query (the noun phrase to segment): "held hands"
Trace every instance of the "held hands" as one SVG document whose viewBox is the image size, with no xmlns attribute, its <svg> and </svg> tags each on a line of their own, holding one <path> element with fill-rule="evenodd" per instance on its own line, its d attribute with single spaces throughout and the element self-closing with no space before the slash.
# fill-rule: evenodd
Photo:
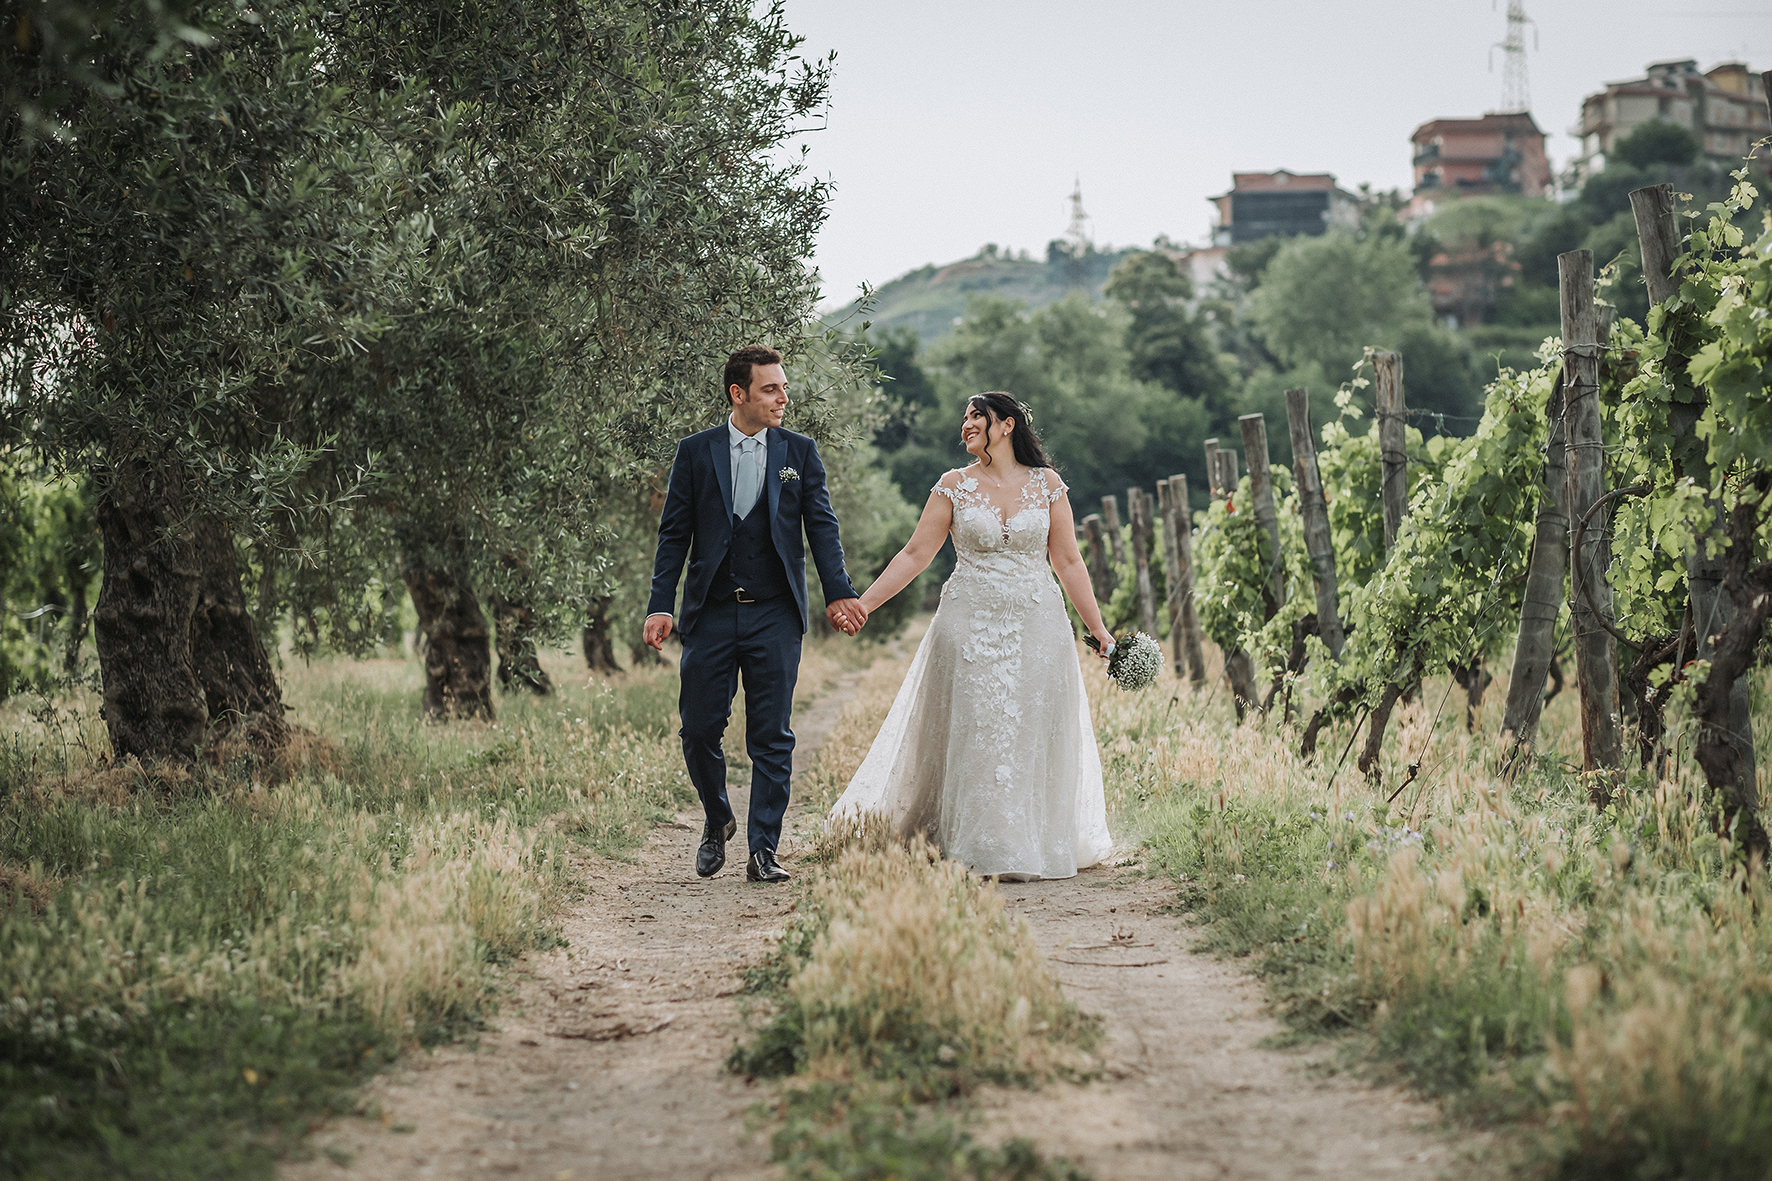
<svg viewBox="0 0 1772 1181">
<path fill-rule="evenodd" d="M 672 632 L 673 622 L 671 615 L 656 614 L 647 617 L 644 622 L 643 642 L 655 650 L 662 650 L 662 645 Z"/>
<path fill-rule="evenodd" d="M 849 636 L 855 636 L 866 623 L 869 613 L 858 597 L 834 601 L 827 606 L 827 618 L 832 627 Z"/>
<path fill-rule="evenodd" d="M 1094 649 L 1094 653 L 1099 659 L 1108 660 L 1116 646 L 1116 642 L 1110 632 L 1104 626 L 1098 630 L 1092 630 L 1092 634 L 1099 645 Z"/>
</svg>

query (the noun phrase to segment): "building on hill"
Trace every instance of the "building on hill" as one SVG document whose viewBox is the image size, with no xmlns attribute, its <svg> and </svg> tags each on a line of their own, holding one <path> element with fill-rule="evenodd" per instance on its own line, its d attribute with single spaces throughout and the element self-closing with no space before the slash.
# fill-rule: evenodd
<svg viewBox="0 0 1772 1181">
<path fill-rule="evenodd" d="M 1359 225 L 1358 197 L 1339 188 L 1332 174 L 1295 174 L 1283 169 L 1269 173 L 1233 173 L 1233 189 L 1210 199 L 1218 214 L 1212 233 L 1212 245 L 1228 247 L 1280 235 L 1320 235 L 1336 224 L 1351 229 Z"/>
<path fill-rule="evenodd" d="M 1546 137 L 1529 112 L 1488 113 L 1478 118 L 1439 118 L 1420 125 L 1411 136 L 1415 189 L 1407 217 L 1425 216 L 1451 196 L 1502 193 L 1544 197 L 1554 192 L 1552 171 L 1545 148 Z"/>
<path fill-rule="evenodd" d="M 1730 169 L 1738 168 L 1753 142 L 1772 132 L 1762 77 L 1742 62 L 1727 62 L 1701 73 L 1694 58 L 1649 64 L 1644 77 L 1610 84 L 1583 99 L 1580 124 L 1570 131 L 1581 140 L 1581 152 L 1571 166 L 1571 187 L 1578 186 L 1590 175 L 1603 169 L 1614 144 L 1647 121 L 1662 120 L 1684 127 L 1699 140 L 1704 159 Z"/>
</svg>

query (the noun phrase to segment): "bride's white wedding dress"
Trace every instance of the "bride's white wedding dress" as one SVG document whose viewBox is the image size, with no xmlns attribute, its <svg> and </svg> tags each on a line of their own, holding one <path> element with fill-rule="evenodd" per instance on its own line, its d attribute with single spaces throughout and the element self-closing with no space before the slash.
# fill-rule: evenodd
<svg viewBox="0 0 1772 1181">
<path fill-rule="evenodd" d="M 1066 488 L 1049 469 L 1034 469 L 1007 521 L 979 489 L 978 480 L 950 471 L 933 489 L 953 502 L 952 536 L 959 561 L 893 705 L 865 759 L 831 814 L 882 813 L 900 835 L 924 832 L 948 855 L 982 874 L 1026 879 L 1067 877 L 1106 858 L 1110 851 L 1101 765 L 1071 627 L 1047 556 L 1051 506 Z"/>
</svg>

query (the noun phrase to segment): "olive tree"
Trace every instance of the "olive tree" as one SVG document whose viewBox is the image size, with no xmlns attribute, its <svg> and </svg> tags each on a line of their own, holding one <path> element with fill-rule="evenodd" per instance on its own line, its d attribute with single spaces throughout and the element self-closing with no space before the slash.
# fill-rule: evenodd
<svg viewBox="0 0 1772 1181">
<path fill-rule="evenodd" d="M 759 337 L 801 352 L 814 289 L 803 267 L 828 194 L 775 151 L 825 99 L 829 63 L 800 63 L 778 7 L 577 1 L 547 4 L 189 6 L 176 29 L 129 5 L 90 23 L 78 78 L 38 32 L 19 38 L 30 69 L 11 69 L 5 131 L 5 271 L 0 274 L 0 343 L 7 443 L 91 473 L 105 564 L 94 624 L 116 754 L 187 759 L 219 730 L 240 730 L 273 752 L 287 731 L 260 618 L 293 604 L 337 639 L 377 635 L 373 609 L 397 580 L 413 590 L 434 648 L 428 702 L 438 713 L 486 709 L 484 592 L 521 628 L 568 627 L 606 587 L 613 549 L 646 541 L 618 512 L 663 469 L 671 438 L 714 413 L 713 369 L 728 348 Z M 250 604 L 241 580 L 243 550 L 258 575 Z"/>
</svg>

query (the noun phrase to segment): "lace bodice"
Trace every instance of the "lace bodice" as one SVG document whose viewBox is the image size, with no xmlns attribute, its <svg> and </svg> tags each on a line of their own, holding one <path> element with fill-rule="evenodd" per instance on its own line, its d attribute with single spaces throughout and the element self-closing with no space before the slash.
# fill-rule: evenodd
<svg viewBox="0 0 1772 1181">
<path fill-rule="evenodd" d="M 1015 509 L 1007 514 L 984 493 L 977 478 L 958 471 L 947 474 L 931 490 L 948 498 L 954 506 L 954 519 L 951 531 L 961 567 L 1002 556 L 1032 558 L 1043 562 L 1047 550 L 1051 507 L 1065 492 L 1065 485 L 1047 469 L 1032 469 L 1019 492 Z M 1007 569 L 1024 563 L 990 563 Z"/>
</svg>

